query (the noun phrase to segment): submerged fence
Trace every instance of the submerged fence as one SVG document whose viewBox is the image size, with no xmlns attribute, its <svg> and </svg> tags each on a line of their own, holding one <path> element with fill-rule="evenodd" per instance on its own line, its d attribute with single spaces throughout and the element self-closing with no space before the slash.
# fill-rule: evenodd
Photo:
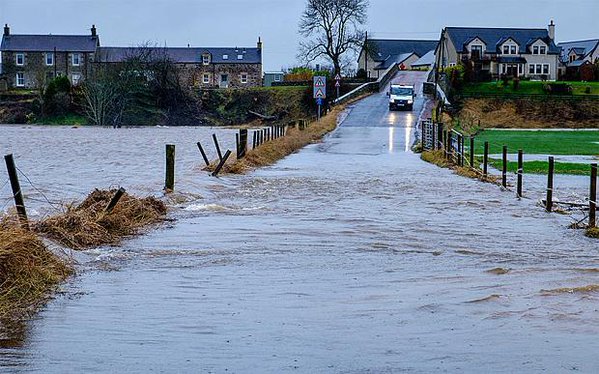
<svg viewBox="0 0 599 374">
<path fill-rule="evenodd" d="M 475 135 L 467 135 L 444 124 L 435 122 L 431 118 L 421 122 L 420 126 L 421 132 L 421 139 L 423 151 L 439 152 L 450 167 L 463 168 L 477 175 L 481 180 L 499 184 L 504 190 L 511 190 L 507 180 L 508 172 L 508 145 L 492 144 L 501 147 L 502 151 L 501 157 L 500 176 L 492 176 L 489 172 L 490 161 L 489 154 L 490 142 L 483 141 L 483 155 L 476 155 L 476 147 L 477 141 Z M 555 199 L 555 160 L 554 156 L 548 156 L 547 180 L 546 197 L 540 201 L 547 212 L 553 212 L 558 205 L 570 209 L 577 208 L 589 214 L 572 226 L 577 228 L 587 220 L 586 228 L 597 228 L 596 216 L 597 206 L 597 164 L 593 163 L 589 165 L 590 174 L 588 203 L 568 202 L 563 202 Z M 516 187 L 516 198 L 524 198 L 523 190 L 524 154 L 522 149 L 517 149 Z"/>
</svg>

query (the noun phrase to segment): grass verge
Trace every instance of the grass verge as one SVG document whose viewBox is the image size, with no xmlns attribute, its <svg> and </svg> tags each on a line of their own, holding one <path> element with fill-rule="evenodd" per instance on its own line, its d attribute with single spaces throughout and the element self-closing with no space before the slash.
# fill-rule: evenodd
<svg viewBox="0 0 599 374">
<path fill-rule="evenodd" d="M 464 86 L 462 92 L 468 94 L 478 93 L 487 94 L 500 94 L 541 95 L 550 96 L 543 88 L 548 82 L 536 81 L 520 81 L 518 89 L 514 89 L 514 86 L 513 82 L 505 86 L 504 86 L 502 81 L 493 81 L 495 82 L 471 83 Z M 578 96 L 599 95 L 599 82 L 587 82 L 570 81 L 566 82 L 556 82 L 559 83 L 563 83 L 572 86 L 572 95 Z M 590 88 L 590 93 L 587 93 L 587 88 Z"/>
<path fill-rule="evenodd" d="M 436 150 L 434 151 L 426 151 L 421 154 L 421 159 L 425 161 L 433 164 L 443 168 L 448 168 L 453 170 L 457 174 L 464 177 L 475 179 L 488 183 L 498 184 L 499 178 L 491 175 L 484 176 L 480 170 L 467 167 L 463 167 L 455 165 L 447 160 L 446 160 L 444 150 Z"/>
<path fill-rule="evenodd" d="M 34 227 L 35 231 L 67 247 L 78 250 L 103 245 L 116 245 L 125 237 L 137 234 L 143 227 L 163 221 L 166 215 L 167 209 L 164 203 L 152 197 L 142 198 L 137 198 L 125 193 L 111 214 L 103 212 L 117 190 L 107 191 L 95 190 L 80 204 L 76 206 L 70 205 L 64 214 L 49 218 L 37 223 Z"/>
<path fill-rule="evenodd" d="M 590 176 L 590 167 L 588 164 L 572 163 L 555 162 L 555 174 L 584 175 Z M 529 161 L 523 163 L 523 172 L 526 174 L 548 174 L 548 161 Z M 500 171 L 502 167 L 502 160 L 494 159 L 489 159 L 489 164 Z M 517 162 L 508 162 L 507 167 L 508 172 L 513 173 L 517 173 Z"/>
<path fill-rule="evenodd" d="M 74 272 L 71 265 L 65 260 L 52 253 L 34 233 L 22 229 L 15 219 L 5 217 L 0 220 L 0 319 L 17 319 L 34 311 L 43 301 L 54 287 Z"/>
</svg>

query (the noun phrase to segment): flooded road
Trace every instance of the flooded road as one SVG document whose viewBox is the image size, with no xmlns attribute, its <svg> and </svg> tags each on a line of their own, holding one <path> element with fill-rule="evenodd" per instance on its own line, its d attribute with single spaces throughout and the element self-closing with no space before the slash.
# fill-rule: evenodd
<svg viewBox="0 0 599 374">
<path fill-rule="evenodd" d="M 419 97 L 414 112 L 388 112 L 384 93 L 367 98 L 354 106 L 340 128 L 320 144 L 312 145 L 272 166 L 246 175 L 214 179 L 188 172 L 184 186 L 203 197 L 180 205 L 171 212 L 177 222 L 125 243 L 124 247 L 95 249 L 82 256 L 82 271 L 30 324 L 17 344 L 0 350 L 0 372 L 78 373 L 83 372 L 317 373 L 476 372 L 599 372 L 599 290 L 599 277 L 598 244 L 578 232 L 566 229 L 568 217 L 545 214 L 532 199 L 516 200 L 512 194 L 425 163 L 409 151 L 423 100 Z M 425 75 L 403 72 L 402 80 L 421 81 Z M 145 185 L 135 169 L 129 177 L 138 185 Z M 161 171 L 148 190 L 161 188 Z M 110 145 L 103 143 L 90 146 L 110 153 Z"/>
</svg>

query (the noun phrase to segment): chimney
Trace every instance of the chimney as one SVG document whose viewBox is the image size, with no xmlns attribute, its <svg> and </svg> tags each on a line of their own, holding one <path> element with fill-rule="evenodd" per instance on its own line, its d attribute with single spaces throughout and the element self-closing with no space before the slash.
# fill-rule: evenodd
<svg viewBox="0 0 599 374">
<path fill-rule="evenodd" d="M 257 47 L 260 51 L 261 50 L 263 45 L 262 40 L 261 42 L 261 37 L 258 38 Z"/>
<path fill-rule="evenodd" d="M 548 27 L 548 29 L 549 37 L 553 40 L 555 40 L 555 25 L 553 20 L 552 19 Z"/>
<path fill-rule="evenodd" d="M 91 35 L 92 37 L 96 37 L 97 36 L 97 32 L 96 27 L 95 25 L 92 25 L 91 31 Z"/>
<path fill-rule="evenodd" d="M 4 36 L 9 36 L 10 34 L 10 28 L 7 23 L 6 25 L 5 23 L 4 32 Z"/>
</svg>

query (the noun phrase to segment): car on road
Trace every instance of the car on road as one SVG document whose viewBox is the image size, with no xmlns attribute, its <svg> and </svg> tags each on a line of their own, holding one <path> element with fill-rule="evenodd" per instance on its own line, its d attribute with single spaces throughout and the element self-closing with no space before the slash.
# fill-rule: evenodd
<svg viewBox="0 0 599 374">
<path fill-rule="evenodd" d="M 413 85 L 395 84 L 391 84 L 390 89 L 388 93 L 389 101 L 389 110 L 395 110 L 400 109 L 413 110 L 414 100 L 416 96 L 415 91 Z"/>
</svg>

